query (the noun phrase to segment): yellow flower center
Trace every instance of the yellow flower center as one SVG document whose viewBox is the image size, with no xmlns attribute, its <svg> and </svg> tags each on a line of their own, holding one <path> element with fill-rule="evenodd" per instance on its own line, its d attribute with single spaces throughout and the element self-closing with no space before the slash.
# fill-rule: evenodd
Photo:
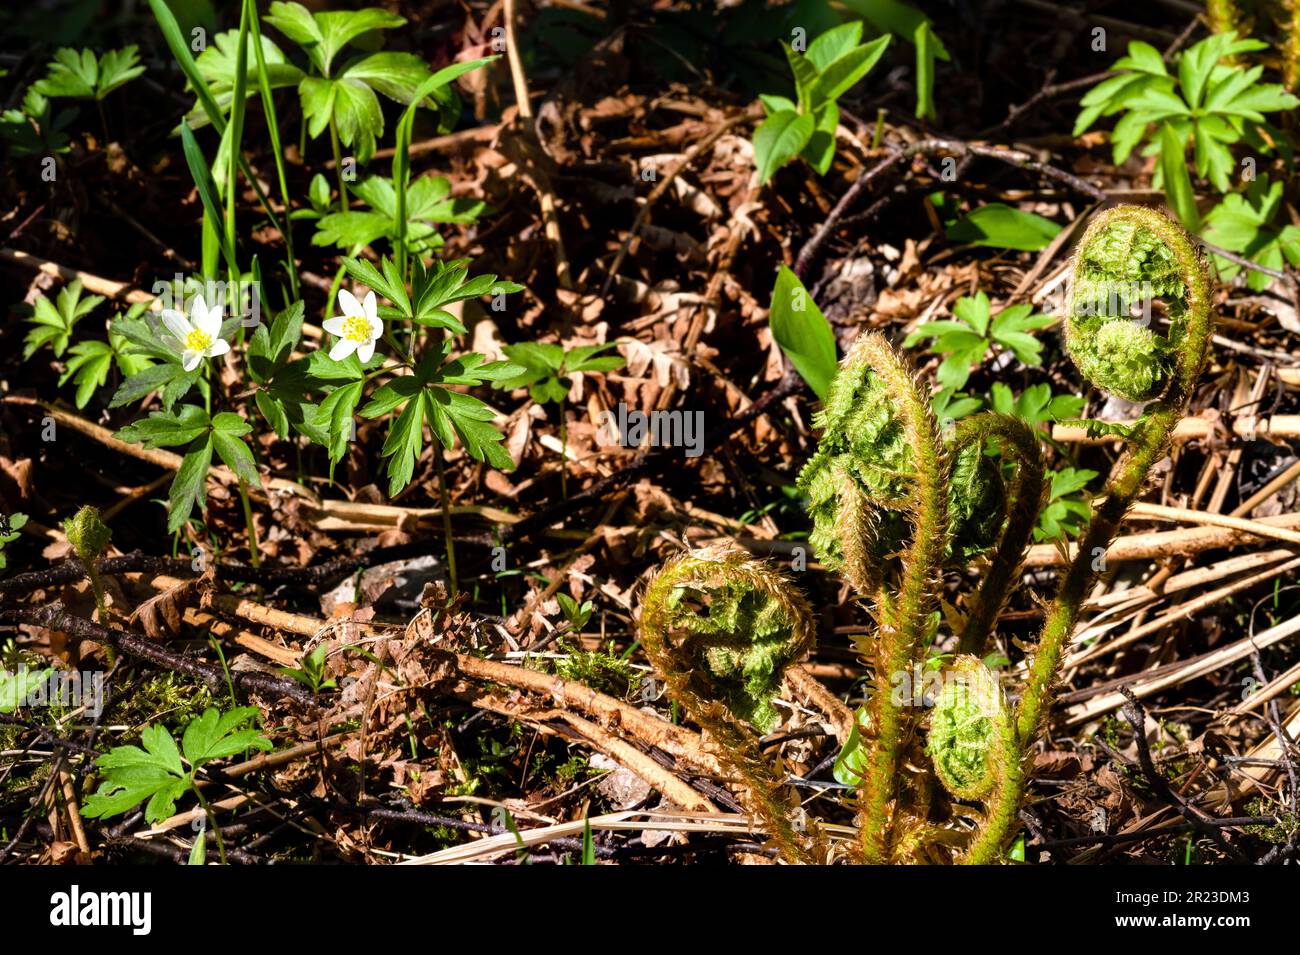
<svg viewBox="0 0 1300 955">
<path fill-rule="evenodd" d="M 200 330 L 195 329 L 190 331 L 186 336 L 184 340 L 184 345 L 187 350 L 198 352 L 206 351 L 212 344 L 212 338 Z"/>
<path fill-rule="evenodd" d="M 371 337 L 371 327 L 369 321 L 363 316 L 349 316 L 343 326 L 343 338 L 361 343 L 369 341 Z"/>
</svg>

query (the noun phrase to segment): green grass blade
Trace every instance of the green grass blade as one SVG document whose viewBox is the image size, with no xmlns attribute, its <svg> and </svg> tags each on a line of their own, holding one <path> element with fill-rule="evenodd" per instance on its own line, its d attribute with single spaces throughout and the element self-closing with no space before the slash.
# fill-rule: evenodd
<svg viewBox="0 0 1300 955">
<path fill-rule="evenodd" d="M 289 215 L 291 209 L 283 153 L 282 142 L 261 40 L 260 24 L 254 0 L 245 0 L 258 74 L 258 85 L 276 167 L 278 183 L 284 209 L 284 228 L 281 233 L 285 240 L 287 256 L 286 261 L 292 299 L 296 301 L 299 296 L 299 280 L 293 246 L 291 221 Z"/>
<path fill-rule="evenodd" d="M 242 137 L 246 107 L 247 46 L 249 29 L 247 4 L 242 4 L 241 9 L 235 74 L 229 122 L 229 139 L 230 159 L 227 163 L 227 178 L 225 220 L 226 246 L 233 250 L 236 242 L 236 210 L 238 159 L 242 154 Z M 239 276 L 237 270 L 229 277 L 232 282 L 237 281 Z"/>
<path fill-rule="evenodd" d="M 226 124 L 224 115 L 211 94 L 174 16 L 164 0 L 147 0 L 170 51 L 193 88 L 205 112 L 218 134 L 223 134 Z"/>
<path fill-rule="evenodd" d="M 406 278 L 406 195 L 409 177 L 409 150 L 415 113 L 425 98 L 462 75 L 496 60 L 500 56 L 493 56 L 454 64 L 437 71 L 419 86 L 397 124 L 395 135 L 395 147 L 392 172 L 395 193 L 396 223 L 397 230 L 396 251 L 397 262 L 401 275 Z"/>
<path fill-rule="evenodd" d="M 188 125 L 181 123 L 181 138 L 186 162 L 200 196 L 205 212 L 205 219 L 211 223 L 215 229 L 219 227 L 222 217 L 209 167 Z M 221 251 L 232 274 L 237 276 L 239 272 L 232 247 L 226 242 L 224 235 L 217 235 Z"/>
</svg>

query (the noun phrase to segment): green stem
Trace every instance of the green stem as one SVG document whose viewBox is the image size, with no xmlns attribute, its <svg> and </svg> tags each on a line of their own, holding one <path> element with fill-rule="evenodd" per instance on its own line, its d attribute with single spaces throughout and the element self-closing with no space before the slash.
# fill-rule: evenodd
<svg viewBox="0 0 1300 955">
<path fill-rule="evenodd" d="M 448 493 L 441 444 L 434 440 L 433 454 L 436 470 L 440 503 L 442 512 L 444 536 L 447 556 L 450 596 L 454 598 L 458 593 L 458 583 L 454 543 L 450 510 L 450 502 Z"/>
<path fill-rule="evenodd" d="M 890 599 L 882 589 L 877 599 L 877 634 L 874 649 L 874 687 L 870 703 L 874 733 L 861 788 L 860 831 L 864 861 L 872 865 L 889 861 L 890 831 L 890 806 L 897 796 L 898 766 L 913 721 L 894 698 L 897 676 L 909 672 L 914 656 L 920 650 L 935 600 L 935 585 L 948 540 L 947 517 L 946 462 L 941 451 L 942 441 L 931 407 L 898 355 L 879 334 L 868 333 L 857 340 L 843 362 L 864 362 L 896 402 L 911 449 L 915 478 L 914 494 L 909 506 L 913 537 L 905 556 L 900 587 L 896 597 Z"/>
<path fill-rule="evenodd" d="M 339 193 L 339 212 L 347 212 L 349 208 L 348 192 L 345 179 L 338 133 L 335 119 L 332 114 L 329 123 L 329 128 L 333 157 L 336 170 Z"/>
<path fill-rule="evenodd" d="M 1081 251 L 1111 238 L 1107 231 L 1114 225 L 1150 230 L 1174 256 L 1183 285 L 1185 326 L 1175 341 L 1176 367 L 1155 407 L 1139 421 L 1122 456 L 1114 466 L 1103 497 L 1064 576 L 1041 633 L 1015 719 L 1018 752 L 1007 756 L 1008 778 L 995 794 L 987 819 L 962 860 L 973 865 L 998 862 L 1017 827 L 1018 812 L 1028 778 L 1023 768 L 1051 701 L 1051 693 L 1065 649 L 1079 619 L 1083 601 L 1105 561 L 1101 559 L 1113 541 L 1124 516 L 1143 490 L 1150 470 L 1164 454 L 1172 431 L 1185 413 L 1207 359 L 1214 324 L 1209 273 L 1194 244 L 1183 229 L 1163 214 L 1144 207 L 1117 206 L 1096 216 L 1081 241 Z M 1130 282 L 1135 266 L 1120 261 L 1111 270 Z M 1072 293 L 1067 319 L 1075 313 Z"/>
<path fill-rule="evenodd" d="M 212 829 L 219 853 L 219 857 L 221 865 L 228 865 L 223 840 L 212 809 L 204 798 L 198 784 L 194 783 L 192 787 L 205 813 L 209 825 Z M 206 839 L 206 832 L 201 832 L 198 837 Z"/>
<path fill-rule="evenodd" d="M 236 211 L 238 159 L 241 155 L 247 69 L 247 44 L 249 28 L 249 17 L 248 2 L 242 4 L 238 35 L 235 70 L 228 130 L 230 141 L 230 156 L 227 171 L 225 224 L 227 246 L 231 250 L 236 249 Z M 231 276 L 231 281 L 235 280 L 238 276 Z"/>
<path fill-rule="evenodd" d="M 1014 464 L 1014 473 L 1007 499 L 1007 521 L 977 595 L 973 598 L 959 642 L 959 653 L 981 655 L 1015 581 L 1041 509 L 1045 490 L 1044 467 L 1040 445 L 1034 433 L 1023 420 L 994 413 L 985 413 L 963 421 L 958 425 L 957 442 L 959 447 L 969 441 L 977 441 L 982 448 L 991 436 L 1001 440 L 1003 453 L 1009 455 Z"/>
<path fill-rule="evenodd" d="M 255 0 L 245 0 L 245 7 L 248 17 L 258 72 L 259 90 L 271 144 L 284 211 L 284 229 L 282 233 L 286 247 L 286 262 L 292 298 L 296 301 L 300 296 L 299 278 L 293 246 L 292 227 L 290 216 L 291 208 L 280 130 L 262 46 L 259 18 L 256 9 Z"/>
<path fill-rule="evenodd" d="M 238 489 L 241 500 L 246 527 L 250 554 L 250 563 L 253 568 L 260 568 L 260 552 L 258 536 L 256 530 L 246 483 L 242 478 L 238 482 Z"/>
</svg>

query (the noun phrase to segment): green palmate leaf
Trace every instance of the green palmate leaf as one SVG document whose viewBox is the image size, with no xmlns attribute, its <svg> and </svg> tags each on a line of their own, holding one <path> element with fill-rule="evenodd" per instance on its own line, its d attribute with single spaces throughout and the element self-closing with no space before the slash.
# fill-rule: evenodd
<svg viewBox="0 0 1300 955">
<path fill-rule="evenodd" d="M 989 298 L 981 290 L 973 297 L 962 297 L 953 306 L 954 321 L 934 321 L 921 324 L 904 340 L 904 347 L 909 348 L 928 338 L 931 342 L 929 352 L 945 356 L 936 376 L 941 386 L 956 391 L 965 385 L 972 370 L 980 364 L 994 344 L 1008 349 L 1024 364 L 1036 366 L 1041 359 L 1041 344 L 1028 332 L 1052 325 L 1053 317 L 1033 313 L 1030 305 L 1012 305 L 992 318 Z"/>
<path fill-rule="evenodd" d="M 105 52 L 98 60 L 92 50 L 84 49 L 79 52 L 70 48 L 59 49 L 55 54 L 46 77 L 32 86 L 42 96 L 102 100 L 112 92 L 144 72 L 144 67 L 140 65 L 136 45 L 131 45 L 122 49 Z"/>
<path fill-rule="evenodd" d="M 488 406 L 474 397 L 440 388 L 430 388 L 423 392 L 426 414 L 432 429 L 446 446 L 452 446 L 446 428 L 447 422 L 451 425 L 466 451 L 475 460 L 484 461 L 499 470 L 507 472 L 515 468 L 512 461 L 502 444 L 505 436 L 491 423 L 496 413 Z"/>
<path fill-rule="evenodd" d="M 372 211 L 352 211 L 323 215 L 312 243 L 349 249 L 370 244 L 383 237 L 396 242 L 404 235 L 410 252 L 424 252 L 441 244 L 441 239 L 431 223 L 454 223 L 471 224 L 490 209 L 484 202 L 450 197 L 451 183 L 443 177 L 427 176 L 418 179 L 408 185 L 405 230 L 398 226 L 396 193 L 392 181 L 382 176 L 371 176 L 355 187 L 355 195 L 372 207 Z"/>
<path fill-rule="evenodd" d="M 209 94 L 222 110 L 229 110 L 238 70 L 237 62 L 239 30 L 233 29 L 214 35 L 213 42 L 197 57 L 196 65 L 207 84 Z M 284 54 L 272 40 L 263 36 L 259 45 L 268 86 L 271 90 L 297 86 L 304 75 L 302 70 L 288 61 Z M 257 95 L 260 76 L 257 66 L 257 50 L 250 35 L 246 41 L 245 64 L 245 90 L 247 98 Z M 185 118 L 191 128 L 198 128 L 209 121 L 200 102 Z"/>
<path fill-rule="evenodd" d="M 1059 225 L 1039 215 L 1022 211 L 1001 203 L 990 203 L 975 210 L 948 228 L 946 234 L 950 240 L 976 245 L 1025 251 L 1040 251 L 1047 246 L 1061 229 Z"/>
<path fill-rule="evenodd" d="M 273 744 L 257 730 L 240 728 L 258 715 L 256 707 L 242 707 L 223 714 L 210 707 L 186 727 L 182 743 L 187 770 L 174 739 L 165 728 L 155 725 L 146 726 L 141 735 L 142 747 L 126 746 L 116 747 L 98 760 L 97 767 L 103 778 L 98 790 L 86 800 L 82 810 L 85 815 L 102 818 L 123 814 L 147 799 L 145 814 L 147 822 L 155 823 L 174 814 L 177 800 L 194 786 L 196 772 L 209 762 L 249 750 L 270 750 Z"/>
<path fill-rule="evenodd" d="M 769 322 L 774 338 L 795 369 L 819 398 L 824 400 L 837 370 L 837 356 L 835 336 L 831 326 L 795 274 L 785 266 L 780 266 L 773 291 L 769 314 Z"/>
<path fill-rule="evenodd" d="M 413 311 L 410 298 L 400 276 L 380 273 L 373 264 L 365 260 L 345 257 L 341 260 L 344 267 L 352 278 L 372 289 L 395 305 L 401 312 L 403 316 L 410 317 Z"/>
<path fill-rule="evenodd" d="M 1086 401 L 1080 396 L 1068 395 L 1053 395 L 1049 384 L 1043 383 L 1032 385 L 1017 397 L 1005 383 L 998 382 L 993 384 L 990 393 L 990 404 L 995 412 L 1021 418 L 1034 427 L 1046 422 L 1058 422 L 1077 417 L 1083 410 Z"/>
<path fill-rule="evenodd" d="M 1269 176 L 1265 175 L 1249 184 L 1245 192 L 1230 194 L 1205 217 L 1203 234 L 1206 240 L 1220 247 L 1239 254 L 1267 268 L 1282 270 L 1287 264 L 1300 267 L 1300 228 L 1289 224 L 1278 226 L 1274 221 L 1282 210 L 1283 182 L 1270 182 Z M 1247 286 L 1256 292 L 1265 290 L 1273 280 L 1271 276 L 1258 271 L 1247 271 Z M 1216 267 L 1224 280 L 1231 280 L 1241 272 L 1241 267 L 1220 256 L 1214 256 Z"/>
<path fill-rule="evenodd" d="M 85 816 L 101 818 L 125 813 L 147 799 L 146 820 L 155 823 L 174 814 L 176 802 L 190 787 L 192 776 L 184 769 L 175 741 L 162 726 L 151 725 L 142 730 L 141 739 L 143 747 L 129 746 L 116 747 L 97 761 L 97 768 L 104 778 L 97 791 L 85 800 L 82 811 Z"/>
<path fill-rule="evenodd" d="M 28 359 L 40 348 L 48 344 L 57 356 L 62 356 L 68 346 L 74 326 L 105 299 L 95 294 L 82 299 L 82 285 L 79 279 L 75 279 L 61 290 L 54 304 L 43 294 L 37 298 L 29 321 L 34 327 L 27 332 L 23 354 L 24 360 Z"/>
<path fill-rule="evenodd" d="M 270 11 L 263 19 L 272 24 L 306 51 L 313 64 L 322 74 L 329 75 L 334 58 L 345 46 L 365 33 L 402 26 L 407 21 L 402 17 L 378 8 L 368 8 L 357 11 L 333 11 L 313 14 L 300 4 L 281 2 L 271 3 Z"/>
<path fill-rule="evenodd" d="M 1117 73 L 1089 91 L 1080 102 L 1083 107 L 1075 127 L 1076 136 L 1102 117 L 1123 113 L 1111 135 L 1114 162 L 1122 164 L 1139 144 L 1146 140 L 1145 156 L 1161 155 L 1156 185 L 1164 185 L 1166 173 L 1179 172 L 1177 202 L 1187 211 L 1186 167 L 1179 169 L 1189 140 L 1193 145 L 1196 175 L 1209 179 L 1221 193 L 1228 191 L 1234 163 L 1230 147 L 1245 137 L 1266 153 L 1272 147 L 1256 134 L 1267 113 L 1294 109 L 1300 101 L 1276 84 L 1261 84 L 1262 66 L 1248 68 L 1232 60 L 1240 54 L 1265 48 L 1259 41 L 1237 39 L 1234 32 L 1216 33 L 1185 50 L 1177 60 L 1177 76 L 1168 73 L 1157 50 L 1142 42 L 1129 43 L 1129 55 L 1114 63 Z"/>
<path fill-rule="evenodd" d="M 814 116 L 791 111 L 773 113 L 759 127 L 755 133 L 753 142 L 760 183 L 766 183 L 776 171 L 801 153 L 811 139 L 815 125 Z"/>
<path fill-rule="evenodd" d="M 4 110 L 0 115 L 0 137 L 9 143 L 13 156 L 46 155 L 67 152 L 70 147 L 68 137 L 64 131 L 78 115 L 76 109 L 61 109 L 56 114 L 50 100 L 30 87 L 25 94 L 20 108 Z"/>
<path fill-rule="evenodd" d="M 220 713 L 214 708 L 208 708 L 188 725 L 182 737 L 182 750 L 185 760 L 195 769 L 201 768 L 204 764 L 253 749 L 265 751 L 272 749 L 272 745 L 256 727 L 239 729 L 246 723 L 256 720 L 260 711 L 251 705 Z"/>
<path fill-rule="evenodd" d="M 213 446 L 210 432 L 194 440 L 188 447 L 169 491 L 168 531 L 173 533 L 179 530 L 188 520 L 196 504 L 202 508 L 206 498 L 206 480 L 212 457 Z"/>
<path fill-rule="evenodd" d="M 78 343 L 72 347 L 65 371 L 59 381 L 60 387 L 70 379 L 74 379 L 77 386 L 75 402 L 78 409 L 84 408 L 97 389 L 105 384 L 114 359 L 114 350 L 107 342 L 90 341 Z"/>
<path fill-rule="evenodd" d="M 1166 194 L 1171 208 L 1186 228 L 1192 231 L 1199 231 L 1200 219 L 1192 184 L 1184 157 L 1181 138 L 1169 124 L 1162 124 L 1159 140 L 1161 150 L 1160 163 Z"/>
<path fill-rule="evenodd" d="M 1041 360 L 1042 344 L 1028 333 L 1051 325 L 1056 320 L 1051 316 L 1034 313 L 1031 304 L 1012 305 L 1002 311 L 994 318 L 990 327 L 990 335 L 993 341 L 1011 350 L 1019 361 L 1032 367 L 1038 366 Z"/>
<path fill-rule="evenodd" d="M 131 443 L 140 443 L 147 449 L 187 444 L 211 429 L 211 422 L 203 408 L 193 405 L 184 405 L 176 413 L 153 412 L 146 418 L 134 422 L 114 434 L 117 439 Z"/>
<path fill-rule="evenodd" d="M 1038 541 L 1055 540 L 1076 535 L 1086 526 L 1091 517 L 1091 508 L 1086 496 L 1083 492 L 1087 485 L 1099 475 L 1094 470 L 1067 468 L 1052 473 L 1048 503 L 1040 513 L 1033 537 Z"/>
<path fill-rule="evenodd" d="M 212 418 L 212 445 L 220 459 L 245 483 L 260 487 L 260 479 L 255 460 L 249 447 L 241 438 L 252 430 L 251 426 L 239 415 L 227 412 L 218 414 Z"/>
</svg>

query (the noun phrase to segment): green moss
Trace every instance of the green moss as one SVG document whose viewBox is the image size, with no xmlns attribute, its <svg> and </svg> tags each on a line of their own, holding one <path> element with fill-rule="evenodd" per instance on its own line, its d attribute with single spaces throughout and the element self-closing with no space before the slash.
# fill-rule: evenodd
<svg viewBox="0 0 1300 955">
<path fill-rule="evenodd" d="M 639 682 L 639 677 L 630 660 L 624 658 L 610 643 L 605 650 L 589 651 L 563 646 L 569 656 L 554 660 L 554 672 L 564 679 L 582 683 L 600 691 L 619 698 L 625 698 Z"/>
</svg>

